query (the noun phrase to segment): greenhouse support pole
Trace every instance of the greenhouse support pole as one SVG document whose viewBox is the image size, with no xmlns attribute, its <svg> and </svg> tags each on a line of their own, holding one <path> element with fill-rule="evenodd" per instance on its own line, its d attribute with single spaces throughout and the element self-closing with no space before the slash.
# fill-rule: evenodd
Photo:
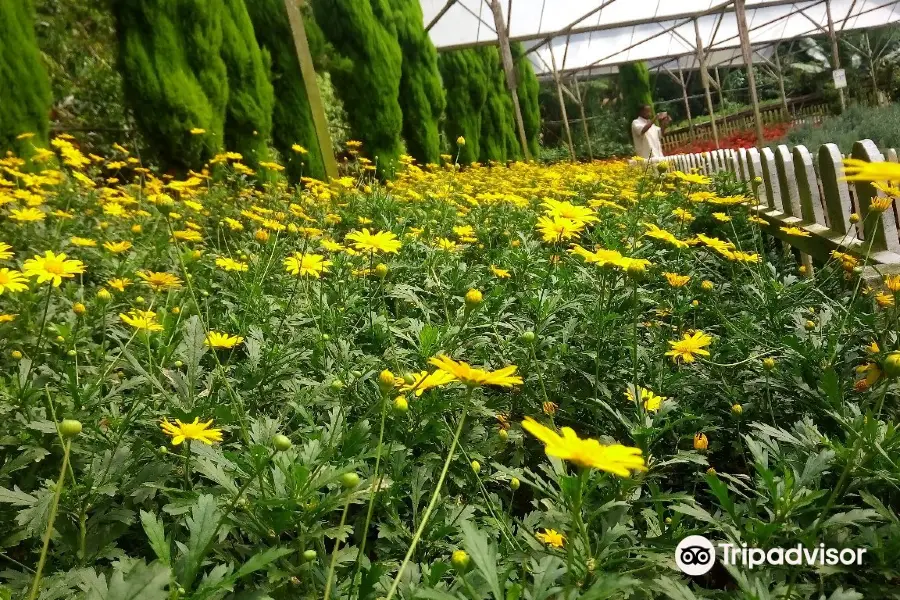
<svg viewBox="0 0 900 600">
<path fill-rule="evenodd" d="M 699 29 L 698 21 L 695 17 L 694 25 L 696 40 L 696 47 L 702 84 L 704 89 L 708 112 L 709 112 L 711 128 L 715 145 L 718 150 L 719 147 L 719 141 L 715 115 L 709 81 L 709 74 L 706 67 L 706 58 L 703 43 Z"/>
<path fill-rule="evenodd" d="M 591 139 L 590 139 L 588 126 L 584 108 L 584 98 L 581 93 L 577 76 L 572 76 L 575 84 L 575 92 L 578 98 L 578 104 L 580 112 L 580 115 L 583 126 L 585 138 L 587 144 L 590 161 L 594 159 L 593 155 Z"/>
<path fill-rule="evenodd" d="M 826 11 L 829 36 L 831 41 L 833 69 L 836 70 L 840 69 L 840 60 L 838 42 L 831 11 L 831 5 L 830 0 L 825 0 Z M 843 88 L 838 88 L 841 109 L 842 113 L 846 108 L 846 103 Z"/>
<path fill-rule="evenodd" d="M 558 97 L 560 105 L 562 119 L 567 137 L 569 152 L 571 160 L 575 161 L 575 155 L 573 142 L 563 95 L 562 86 L 553 50 L 552 43 L 550 46 L 551 65 L 555 82 L 557 87 Z"/>
<path fill-rule="evenodd" d="M 757 137 L 757 147 L 762 148 L 764 144 L 764 139 L 762 121 L 759 106 L 753 62 L 752 51 L 749 38 L 749 33 L 746 20 L 745 0 L 734 0 L 735 13 L 741 45 L 742 56 L 747 70 L 748 86 L 750 92 L 751 102 L 753 108 Z"/>
<path fill-rule="evenodd" d="M 876 74 L 876 69 L 874 53 L 873 53 L 868 33 L 867 31 L 864 35 L 869 60 L 870 74 L 872 80 L 873 86 L 875 105 L 880 106 L 879 92 Z"/>
<path fill-rule="evenodd" d="M 692 141 L 696 141 L 696 137 L 689 102 L 689 97 L 687 91 L 687 86 L 683 75 L 683 71 L 679 62 L 678 69 L 678 79 L 682 89 L 683 97 L 689 128 L 690 137 Z"/>
<path fill-rule="evenodd" d="M 714 67 L 714 77 L 719 95 L 720 106 L 720 110 L 725 110 L 725 106 L 726 100 L 723 88 L 721 82 L 718 67 Z"/>
<path fill-rule="evenodd" d="M 285 6 L 302 75 L 316 132 L 317 140 L 322 157 L 327 177 L 337 179 L 339 174 L 334 154 L 326 116 L 315 75 L 315 71 L 304 26 L 303 18 L 296 0 L 285 0 Z"/>
<path fill-rule="evenodd" d="M 491 0 L 491 7 L 497 32 L 501 58 L 507 81 L 507 85 L 512 98 L 515 118 L 521 145 L 526 160 L 531 160 L 517 90 L 518 82 L 512 57 L 506 25 L 499 0 Z"/>
<path fill-rule="evenodd" d="M 783 73 L 778 51 L 778 47 L 777 44 L 773 53 L 774 63 L 776 68 L 776 72 L 779 88 L 779 92 L 781 97 L 784 116 L 786 119 L 789 115 L 789 108 L 786 96 Z"/>
</svg>

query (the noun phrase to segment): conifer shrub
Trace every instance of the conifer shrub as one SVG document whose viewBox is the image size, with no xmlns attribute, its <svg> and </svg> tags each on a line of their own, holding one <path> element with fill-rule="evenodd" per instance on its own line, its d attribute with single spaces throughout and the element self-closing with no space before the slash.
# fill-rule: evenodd
<svg viewBox="0 0 900 600">
<path fill-rule="evenodd" d="M 388 5 L 392 12 L 392 19 L 402 54 L 402 65 L 399 100 L 403 115 L 403 137 L 407 146 L 407 152 L 421 164 L 436 163 L 440 161 L 440 138 L 439 123 L 445 107 L 446 101 L 439 71 L 437 53 L 424 27 L 422 10 L 418 0 L 388 0 Z"/>
<path fill-rule="evenodd" d="M 46 145 L 49 133 L 49 113 L 52 101 L 49 78 L 43 65 L 34 30 L 34 14 L 30 0 L 3 0 L 0 4 L 0 157 L 9 149 L 21 156 L 28 156 L 33 145 Z M 19 140 L 17 136 L 33 132 L 34 137 Z"/>
<path fill-rule="evenodd" d="M 517 137 L 511 96 L 507 88 L 506 81 L 498 49 L 492 46 L 483 46 L 476 49 L 481 61 L 487 84 L 487 94 L 481 118 L 480 153 L 479 158 L 481 162 L 494 161 L 505 161 L 509 158 L 515 158 L 521 153 Z"/>
<path fill-rule="evenodd" d="M 531 63 L 525 55 L 523 45 L 518 42 L 510 44 L 517 75 L 518 85 L 517 91 L 527 143 L 532 156 L 536 158 L 539 153 L 539 137 L 541 125 L 541 118 L 539 100 L 539 93 L 540 85 Z"/>
<path fill-rule="evenodd" d="M 390 22 L 390 9 L 384 0 L 313 0 L 312 5 L 316 21 L 334 50 L 337 59 L 329 68 L 333 84 L 344 104 L 353 136 L 363 143 L 364 153 L 377 161 L 380 169 L 390 171 L 402 151 L 401 137 L 403 118 L 399 100 L 402 58 L 401 49 Z"/>
<path fill-rule="evenodd" d="M 482 123 L 482 111 L 488 96 L 488 78 L 484 68 L 484 63 L 478 49 L 466 49 L 444 52 L 439 55 L 439 66 L 446 94 L 446 102 L 444 132 L 454 150 L 457 138 L 462 137 L 466 139 L 466 144 L 458 149 L 460 163 L 468 164 L 479 160 Z"/>
<path fill-rule="evenodd" d="M 256 169 L 260 160 L 266 161 L 268 153 L 268 143 L 272 130 L 272 118 L 275 100 L 273 87 L 270 79 L 271 59 L 268 51 L 260 48 L 244 0 L 223 0 L 225 7 L 223 14 L 223 39 L 222 54 L 228 73 L 229 96 L 226 111 L 224 138 L 226 148 L 241 153 L 246 163 Z"/>
<path fill-rule="evenodd" d="M 112 4 L 116 20 L 120 64 L 126 96 L 132 109 L 135 121 L 151 151 L 164 169 L 186 170 L 199 168 L 222 148 L 228 89 L 227 69 L 222 56 L 222 28 L 223 0 L 115 0 Z"/>
<path fill-rule="evenodd" d="M 644 61 L 624 64 L 619 66 L 619 73 L 620 87 L 623 98 L 624 111 L 633 119 L 637 114 L 641 106 L 648 104 L 652 106 L 652 98 L 649 69 Z"/>
<path fill-rule="evenodd" d="M 287 14 L 282 0 L 251 0 L 246 4 L 259 45 L 271 56 L 271 73 L 275 99 L 272 117 L 272 143 L 280 154 L 290 180 L 296 182 L 303 176 L 325 179 L 324 165 L 305 87 Z M 304 14 L 305 27 L 313 55 L 317 56 L 314 49 L 321 40 L 321 33 L 316 27 L 309 14 Z M 292 149 L 295 144 L 308 152 L 304 154 Z"/>
</svg>

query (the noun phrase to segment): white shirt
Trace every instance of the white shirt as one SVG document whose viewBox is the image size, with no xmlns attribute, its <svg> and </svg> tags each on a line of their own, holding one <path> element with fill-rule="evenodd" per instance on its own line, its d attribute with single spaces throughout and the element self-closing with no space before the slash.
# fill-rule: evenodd
<svg viewBox="0 0 900 600">
<path fill-rule="evenodd" d="M 640 116 L 632 122 L 631 127 L 632 136 L 636 154 L 646 159 L 653 157 L 660 158 L 664 156 L 661 143 L 661 128 L 654 124 L 645 132 L 641 133 L 644 128 L 650 121 Z"/>
</svg>

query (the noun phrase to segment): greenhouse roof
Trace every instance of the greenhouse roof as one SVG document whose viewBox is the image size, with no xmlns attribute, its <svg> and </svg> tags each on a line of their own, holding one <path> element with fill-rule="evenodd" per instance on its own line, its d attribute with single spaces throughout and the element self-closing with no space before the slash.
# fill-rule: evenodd
<svg viewBox="0 0 900 600">
<path fill-rule="evenodd" d="M 743 65 L 733 0 L 501 0 L 510 40 L 523 42 L 538 75 L 551 73 L 553 58 L 562 73 L 583 73 L 595 75 L 614 72 L 616 65 L 637 60 L 649 61 L 652 67 L 676 69 L 680 66 L 685 69 L 696 68 L 697 32 L 708 55 L 708 65 Z M 750 40 L 755 52 L 770 55 L 776 42 L 828 33 L 826 5 L 829 1 L 836 32 L 880 27 L 900 21 L 900 0 L 746 0 L 746 17 Z M 440 51 L 498 43 L 489 0 L 420 0 L 431 39 Z"/>
</svg>

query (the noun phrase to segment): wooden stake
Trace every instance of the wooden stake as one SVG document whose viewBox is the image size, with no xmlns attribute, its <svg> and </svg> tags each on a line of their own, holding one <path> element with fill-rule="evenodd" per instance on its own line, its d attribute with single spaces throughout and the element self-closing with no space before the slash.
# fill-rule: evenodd
<svg viewBox="0 0 900 600">
<path fill-rule="evenodd" d="M 776 71 L 779 88 L 779 92 L 781 97 L 784 116 L 786 119 L 789 114 L 789 109 L 787 101 L 784 83 L 783 73 L 777 47 L 777 45 L 774 52 L 774 63 L 776 67 Z"/>
<path fill-rule="evenodd" d="M 550 44 L 551 65 L 558 92 L 558 97 L 561 110 L 561 115 L 567 137 L 569 152 L 571 160 L 575 161 L 575 156 L 574 147 L 562 90 L 562 85 L 557 67 L 552 45 Z"/>
<path fill-rule="evenodd" d="M 690 136 L 692 141 L 695 141 L 696 139 L 692 118 L 686 84 L 681 67 L 679 62 L 678 68 L 679 82 L 681 86 L 683 94 L 683 99 L 685 107 L 687 120 L 688 120 Z"/>
<path fill-rule="evenodd" d="M 515 118 L 521 145 L 526 160 L 532 160 L 528 146 L 520 104 L 517 92 L 518 81 L 512 57 L 506 25 L 499 0 L 491 0 L 491 7 L 498 36 L 498 40 L 503 67 L 506 75 L 507 85 L 512 98 Z"/>
<path fill-rule="evenodd" d="M 578 98 L 578 104 L 580 112 L 580 115 L 583 126 L 585 139 L 587 144 L 589 156 L 590 160 L 594 160 L 591 141 L 584 108 L 584 98 L 580 92 L 580 88 L 577 76 L 573 76 L 575 84 L 575 91 Z"/>
<path fill-rule="evenodd" d="M 320 152 L 322 156 L 327 177 L 336 179 L 338 175 L 338 170 L 328 129 L 327 120 L 315 76 L 315 71 L 304 26 L 302 15 L 296 0 L 284 0 L 300 67 L 316 132 Z"/>
<path fill-rule="evenodd" d="M 748 84 L 754 115 L 757 137 L 757 147 L 762 148 L 764 144 L 764 140 L 762 120 L 760 112 L 753 65 L 752 50 L 749 39 L 749 34 L 746 19 L 745 0 L 734 0 L 735 14 L 740 38 L 742 55 L 747 71 Z"/>
<path fill-rule="evenodd" d="M 834 23 L 832 17 L 830 0 L 825 0 L 826 11 L 829 36 L 831 41 L 833 68 L 835 70 L 840 69 L 840 60 L 837 36 L 834 27 Z M 838 88 L 840 103 L 842 113 L 846 108 L 846 103 L 843 88 Z"/>
<path fill-rule="evenodd" d="M 711 128 L 715 144 L 717 149 L 719 148 L 719 141 L 715 115 L 709 84 L 709 75 L 706 66 L 706 60 L 703 42 L 700 33 L 697 19 L 694 19 L 694 24 L 696 40 L 696 47 L 699 63 L 699 68 L 702 82 L 704 89 L 708 112 L 709 112 Z"/>
</svg>

